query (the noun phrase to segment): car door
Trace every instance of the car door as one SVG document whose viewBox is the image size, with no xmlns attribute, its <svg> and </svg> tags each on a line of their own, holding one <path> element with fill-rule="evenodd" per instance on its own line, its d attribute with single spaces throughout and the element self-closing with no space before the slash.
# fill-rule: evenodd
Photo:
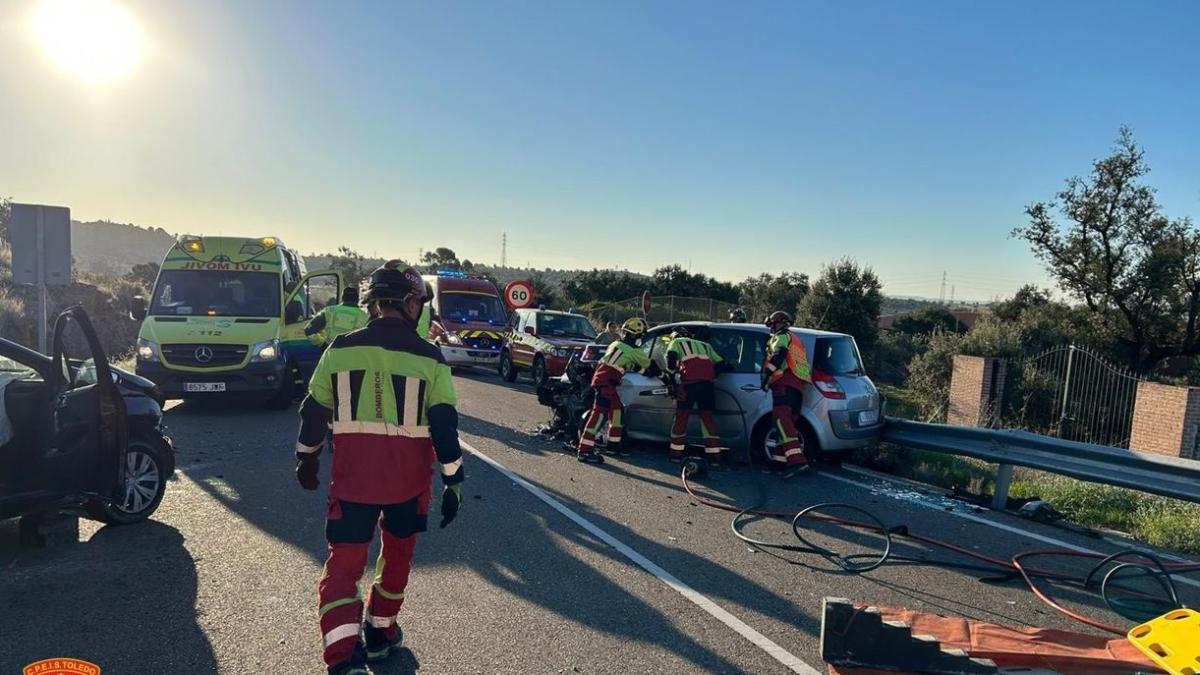
<svg viewBox="0 0 1200 675">
<path fill-rule="evenodd" d="M 535 354 L 534 342 L 537 331 L 536 312 L 519 312 L 519 320 L 513 333 L 512 344 L 512 359 L 514 363 L 524 368 L 528 368 L 532 366 Z"/>
<path fill-rule="evenodd" d="M 649 376 L 643 373 L 626 373 L 618 387 L 618 395 L 624 408 L 623 419 L 626 431 L 632 437 L 647 440 L 665 440 L 669 438 L 670 428 L 674 413 L 675 404 L 661 378 L 655 374 L 666 371 L 666 351 L 672 326 L 660 326 L 647 332 L 642 341 L 641 347 L 653 364 Z"/>
<path fill-rule="evenodd" d="M 54 327 L 52 363 L 48 384 L 54 395 L 49 442 L 42 459 L 41 474 L 44 485 L 65 495 L 90 493 L 111 496 L 120 493 L 126 472 L 124 467 L 128 433 L 125 405 L 107 361 L 107 357 L 85 312 L 74 306 L 59 316 Z"/>
<path fill-rule="evenodd" d="M 729 442 L 737 441 L 749 437 L 756 420 L 770 410 L 770 395 L 761 389 L 761 372 L 765 354 L 766 333 L 730 324 L 711 326 L 708 341 L 728 364 L 729 370 L 718 375 L 716 382 L 716 415 L 722 438 Z"/>
<path fill-rule="evenodd" d="M 54 397 L 48 384 L 50 369 L 50 360 L 42 355 L 5 340 L 0 340 L 0 419 L 0 518 L 21 514 L 31 506 L 57 496 L 48 491 L 42 480 L 43 457 L 48 446 Z"/>
<path fill-rule="evenodd" d="M 305 382 L 309 379 L 322 353 L 322 347 L 312 343 L 303 332 L 307 324 L 323 307 L 339 302 L 343 284 L 341 274 L 335 271 L 321 271 L 306 275 L 287 297 L 284 307 L 284 321 L 279 333 L 286 357 L 298 367 Z"/>
</svg>

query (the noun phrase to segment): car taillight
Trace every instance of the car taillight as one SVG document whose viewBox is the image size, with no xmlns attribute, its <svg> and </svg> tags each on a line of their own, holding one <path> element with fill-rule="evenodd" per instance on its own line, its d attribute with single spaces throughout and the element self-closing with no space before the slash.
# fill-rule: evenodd
<svg viewBox="0 0 1200 675">
<path fill-rule="evenodd" d="M 825 398 L 834 399 L 845 399 L 846 395 L 844 390 L 834 377 L 820 371 L 814 369 L 812 372 L 812 383 Z"/>
</svg>

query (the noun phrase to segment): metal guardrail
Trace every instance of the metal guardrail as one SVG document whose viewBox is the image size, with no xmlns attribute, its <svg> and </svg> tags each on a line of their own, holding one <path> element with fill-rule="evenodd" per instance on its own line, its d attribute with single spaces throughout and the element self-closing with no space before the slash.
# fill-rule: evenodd
<svg viewBox="0 0 1200 675">
<path fill-rule="evenodd" d="M 1148 454 L 1120 448 L 1058 439 L 1019 430 L 1003 430 L 924 423 L 888 417 L 881 436 L 883 441 L 918 449 L 971 457 L 1001 465 L 994 493 L 993 507 L 1001 509 L 1006 502 L 1012 466 L 1019 465 L 1084 480 L 1200 503 L 1200 461 Z"/>
</svg>

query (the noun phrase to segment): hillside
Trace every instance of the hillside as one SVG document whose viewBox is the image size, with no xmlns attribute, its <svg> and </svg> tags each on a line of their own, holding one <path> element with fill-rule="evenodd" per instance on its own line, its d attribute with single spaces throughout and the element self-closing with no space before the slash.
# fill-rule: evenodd
<svg viewBox="0 0 1200 675">
<path fill-rule="evenodd" d="M 107 273 L 125 274 L 134 264 L 159 263 L 168 249 L 175 241 L 175 236 L 159 228 L 144 228 L 134 225 L 103 221 L 85 222 L 71 221 L 72 250 L 76 272 Z"/>
</svg>

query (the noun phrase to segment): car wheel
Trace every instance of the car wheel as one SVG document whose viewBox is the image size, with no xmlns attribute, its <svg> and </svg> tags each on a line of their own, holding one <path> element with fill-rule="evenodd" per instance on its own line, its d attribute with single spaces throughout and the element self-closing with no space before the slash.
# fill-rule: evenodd
<svg viewBox="0 0 1200 675">
<path fill-rule="evenodd" d="M 518 373 L 514 363 L 512 361 L 508 351 L 503 351 L 500 356 L 499 373 L 502 379 L 507 382 L 513 382 L 516 380 Z"/>
<path fill-rule="evenodd" d="M 772 463 L 771 454 L 778 442 L 778 431 L 775 425 L 773 416 L 769 415 L 759 421 L 753 432 L 748 450 L 750 463 L 764 470 L 771 469 Z M 816 437 L 805 421 L 799 420 L 797 425 L 801 440 L 803 452 L 805 459 L 810 465 L 814 465 L 823 460 Z"/>
<path fill-rule="evenodd" d="M 170 467 L 168 460 L 169 447 L 164 439 L 156 433 L 145 432 L 131 438 L 128 445 L 125 464 L 125 477 L 123 489 L 113 502 L 91 503 L 88 508 L 89 517 L 108 524 L 120 525 L 136 523 L 146 519 L 157 510 L 165 493 Z"/>
<path fill-rule="evenodd" d="M 289 367 L 284 374 L 284 380 L 275 394 L 267 401 L 267 408 L 274 410 L 286 410 L 291 407 L 296 397 L 295 371 L 294 367 Z"/>
<path fill-rule="evenodd" d="M 543 357 L 539 356 L 535 358 L 532 368 L 531 374 L 535 387 L 541 388 L 545 384 L 546 378 L 546 370 Z"/>
</svg>

